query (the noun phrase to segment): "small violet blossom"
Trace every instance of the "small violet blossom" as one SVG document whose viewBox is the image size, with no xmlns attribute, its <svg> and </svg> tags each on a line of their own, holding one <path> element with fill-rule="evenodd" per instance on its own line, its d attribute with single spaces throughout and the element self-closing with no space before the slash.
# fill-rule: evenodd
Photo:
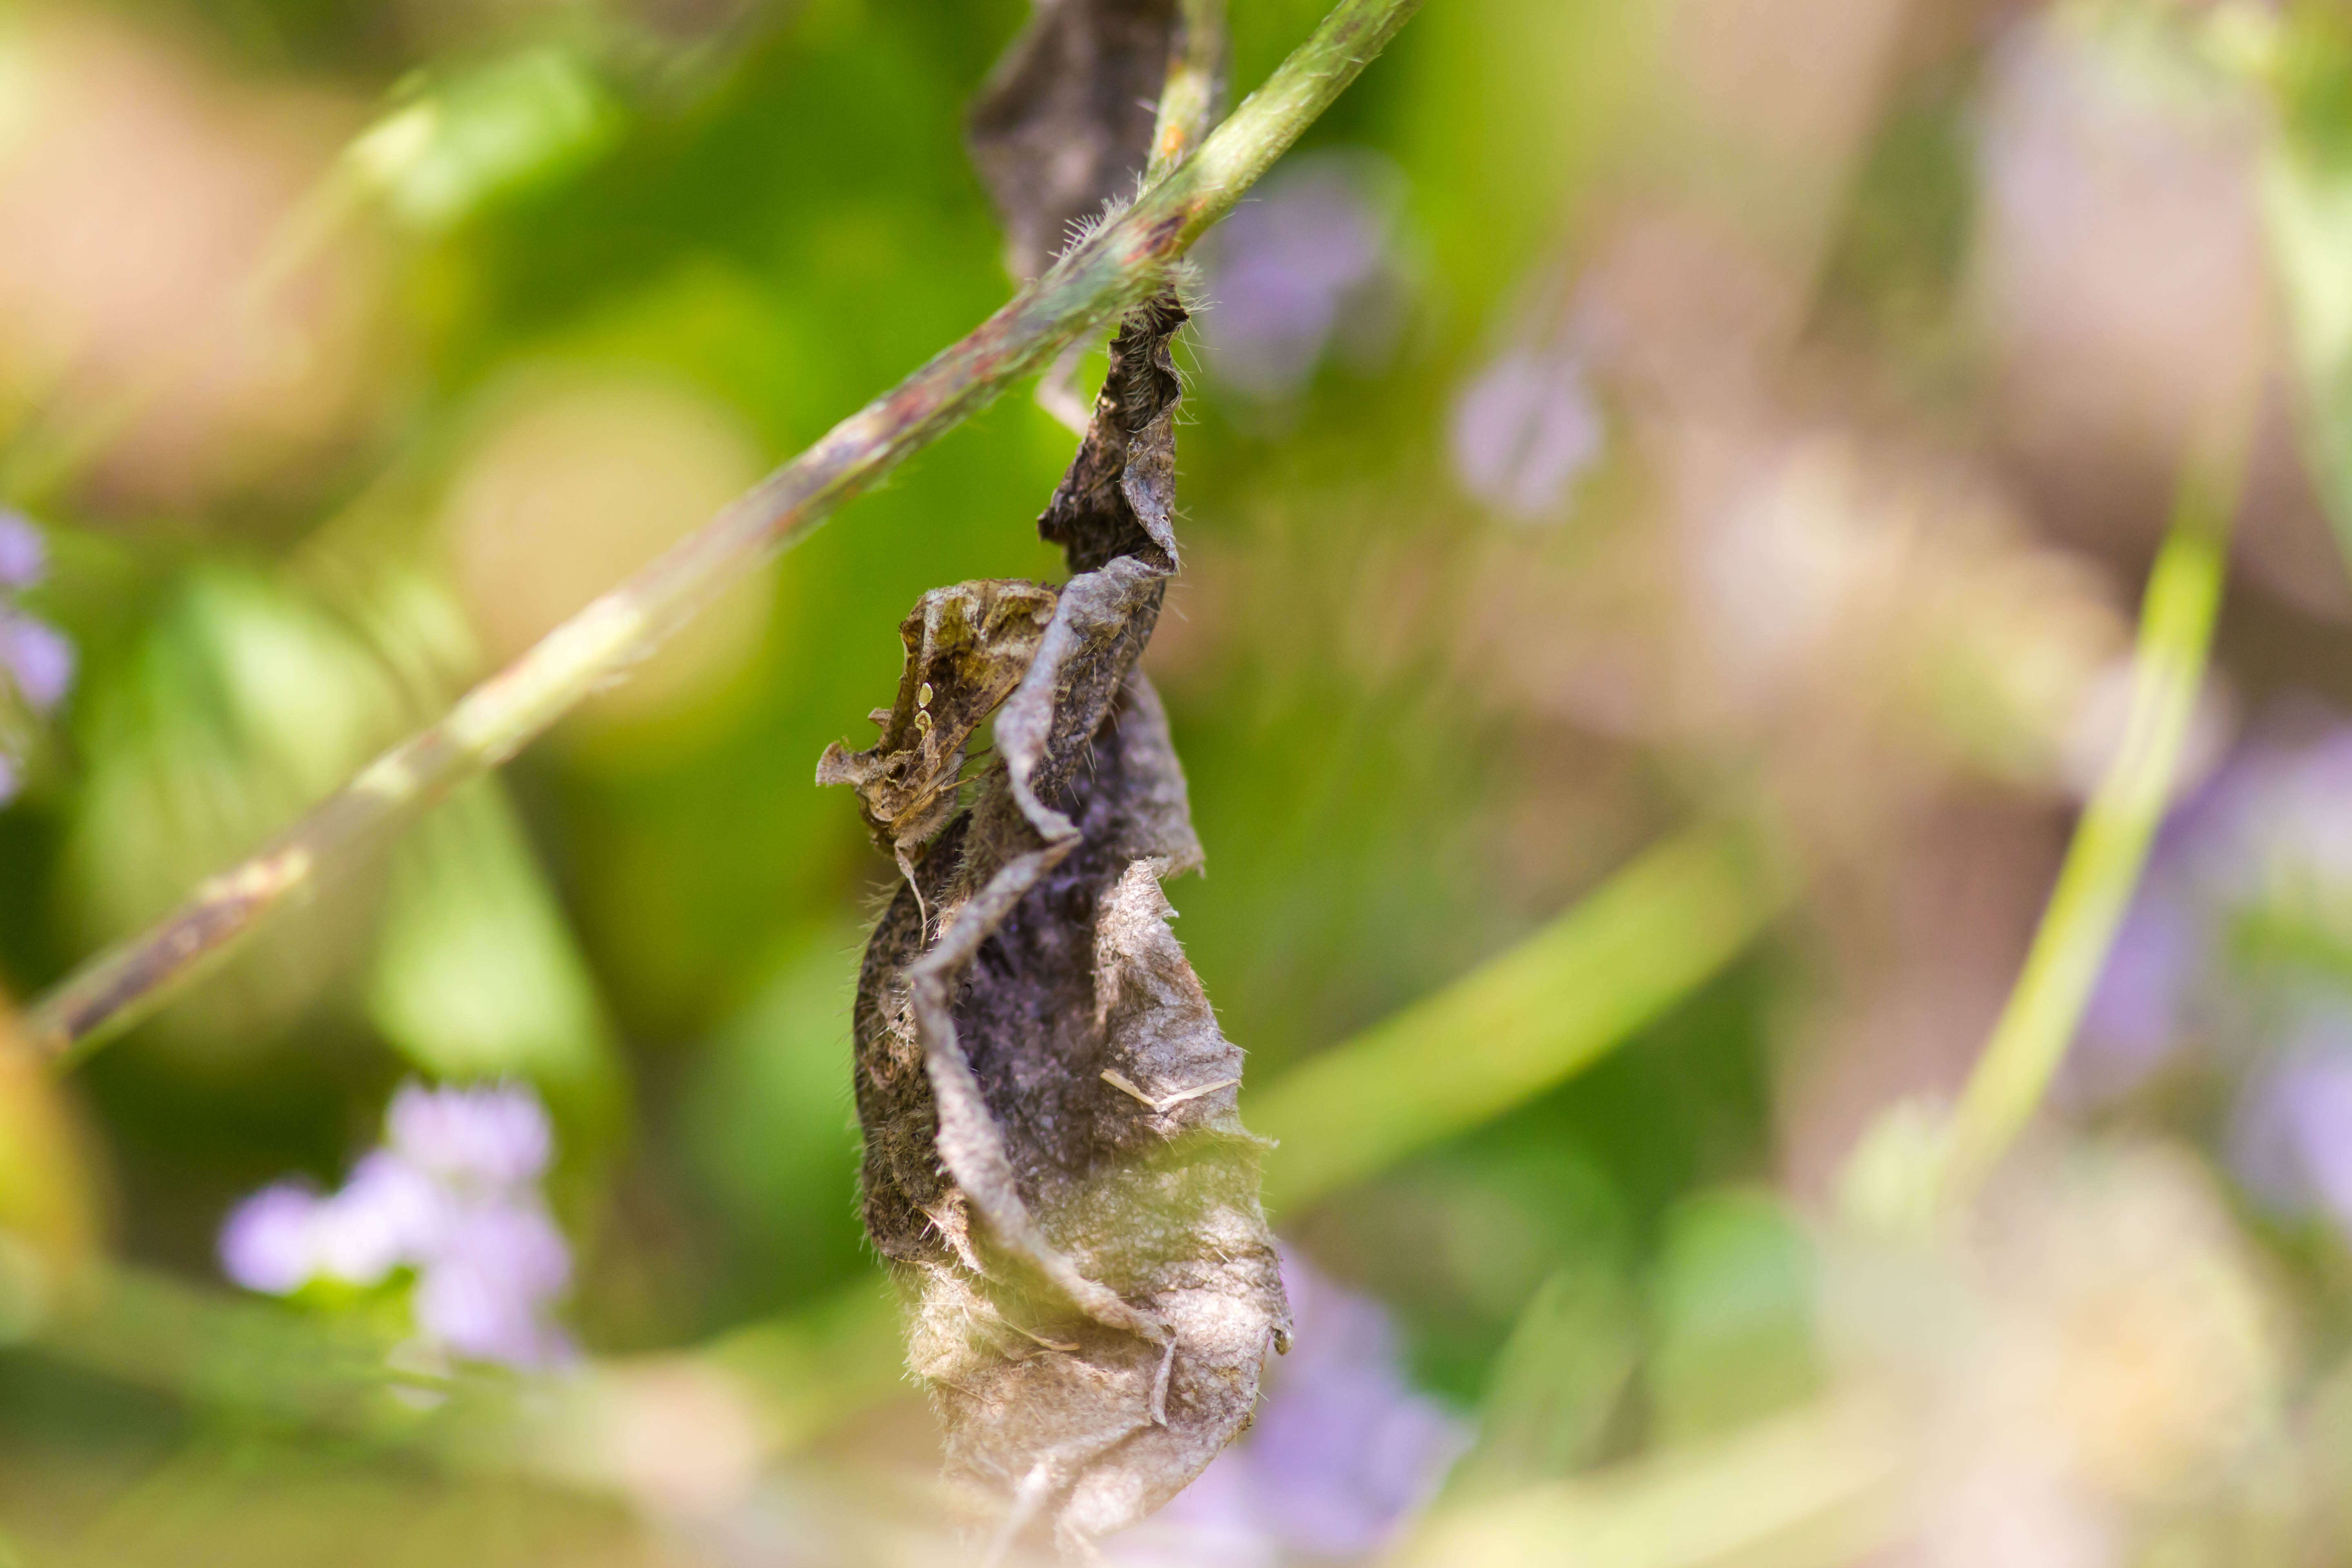
<svg viewBox="0 0 2352 1568">
<path fill-rule="evenodd" d="M 1574 484 L 1601 458 L 1606 435 L 1605 422 L 1580 359 L 1571 352 L 1517 347 L 1494 361 L 1465 386 L 1454 403 L 1449 436 L 1455 476 L 1467 494 L 1505 514 L 1526 522 L 1555 518 Z"/>
<path fill-rule="evenodd" d="M 0 508 L 0 680 L 21 706 L 37 717 L 47 718 L 61 705 L 72 687 L 76 666 L 73 645 L 58 629 L 21 608 L 19 595 L 39 585 L 47 575 L 47 549 L 41 531 L 19 512 Z M 0 805 L 14 798 L 23 782 L 23 739 L 7 724 L 0 724 Z"/>
<path fill-rule="evenodd" d="M 1384 1549 L 1432 1499 L 1469 1441 L 1467 1425 L 1412 1388 L 1403 1371 L 1395 1329 L 1381 1304 L 1343 1289 L 1286 1250 L 1281 1264 L 1294 1319 L 1293 1349 L 1269 1365 L 1255 1425 L 1158 1516 L 1110 1544 L 1109 1558 L 1122 1568 L 1211 1562 L 1243 1568 L 1364 1559 Z"/>
<path fill-rule="evenodd" d="M 2329 924 L 2332 905 L 2352 910 L 2352 730 L 2338 726 L 2297 742 L 2259 741 L 2243 745 L 2167 824 L 2089 1003 L 2076 1076 L 2095 1098 L 2127 1090 L 2184 1045 L 2198 1016 L 2276 989 L 2281 977 L 2230 963 L 2231 924 L 2251 910 Z"/>
<path fill-rule="evenodd" d="M 278 1183 L 244 1200 L 229 1216 L 219 1237 L 219 1258 L 228 1278 L 250 1289 L 285 1296 L 320 1279 L 363 1288 L 383 1284 L 403 1268 L 415 1272 L 411 1303 L 419 1337 L 457 1356 L 530 1369 L 559 1363 L 571 1356 L 570 1344 L 547 1317 L 571 1281 L 570 1249 L 549 1213 L 539 1185 L 552 1157 L 552 1133 L 545 1110 L 526 1089 L 504 1086 L 430 1089 L 410 1083 L 397 1093 L 387 1115 L 386 1144 L 361 1157 L 342 1187 L 324 1195 L 294 1183 Z"/>
<path fill-rule="evenodd" d="M 46 542 L 40 532 L 20 513 L 0 508 L 0 589 L 20 591 L 36 586 L 46 577 L 47 560 Z"/>
<path fill-rule="evenodd" d="M 1384 353 L 1393 335 L 1402 270 L 1395 246 L 1397 171 L 1370 153 L 1330 152 L 1297 158 L 1283 165 L 1222 224 L 1204 253 L 1205 289 L 1212 307 L 1198 319 L 1205 364 L 1212 377 L 1259 402 L 1278 402 L 1300 392 L 1333 346 L 1360 362 Z"/>
<path fill-rule="evenodd" d="M 2231 1133 L 2231 1164 L 2242 1185 L 2264 1205 L 2283 1214 L 2323 1213 L 2340 1228 L 2352 1230 L 2352 1018 L 2334 1016 L 2313 1020 L 2281 1057 L 2262 1068 L 2240 1100 Z"/>
<path fill-rule="evenodd" d="M 518 1188 L 539 1180 L 551 1161 L 551 1128 L 543 1109 L 530 1094 L 518 1090 L 428 1092 L 412 1088 L 396 1096 L 387 1114 L 388 1145 L 404 1160 L 446 1182 Z"/>
<path fill-rule="evenodd" d="M 2118 930 L 2084 1017 L 2080 1049 L 2068 1064 L 2069 1097 L 2101 1100 L 2126 1092 L 2162 1065 L 2185 1034 L 2198 987 L 2208 979 L 2206 960 L 2214 936 L 2205 912 L 2176 877 L 2151 875 Z"/>
<path fill-rule="evenodd" d="M 2254 1199 L 2282 1215 L 2319 1215 L 2352 1238 L 2352 996 L 2344 996 L 2332 954 L 2352 953 L 2352 728 L 2330 721 L 2294 737 L 2246 743 L 2165 829 L 2140 891 L 2118 934 L 2085 1015 L 2082 1047 L 2069 1068 L 2070 1091 L 2090 1103 L 2127 1092 L 2200 1038 L 2212 1047 L 2212 1063 L 2238 1078 L 2224 1155 L 2240 1185 Z"/>
</svg>

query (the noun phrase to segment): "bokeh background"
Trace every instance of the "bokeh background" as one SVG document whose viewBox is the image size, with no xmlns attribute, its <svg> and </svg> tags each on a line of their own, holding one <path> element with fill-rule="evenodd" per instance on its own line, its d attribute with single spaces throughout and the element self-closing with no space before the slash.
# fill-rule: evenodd
<svg viewBox="0 0 2352 1568">
<path fill-rule="evenodd" d="M 1180 934 L 1250 1068 L 1243 1114 L 1284 1136 L 1270 1173 L 1301 1332 L 1252 1434 L 1159 1521 L 1108 1548 L 1118 1563 L 2297 1565 L 2352 1556 L 2352 584 L 2329 518 L 2352 530 L 2352 19 L 2327 0 L 1435 0 L 1200 251 L 1181 465 L 1186 560 L 1147 666 L 1168 700 L 1210 869 L 1170 887 Z M 936 1445 L 856 1218 L 847 1007 L 865 923 L 892 874 L 814 760 L 895 689 L 898 620 L 923 590 L 971 576 L 1059 576 L 1032 527 L 1075 442 L 1024 387 L 925 454 L 500 773 L 68 1077 L 0 1052 L 0 1563 L 804 1564 L 965 1562 L 931 1486 Z M 964 108 L 1025 15 L 1018 0 L 0 0 L 0 980 L 19 1003 L 148 921 L 1006 298 L 1002 237 L 961 142 Z M 2177 491 L 2220 431 L 2243 461 L 2230 588 L 2174 813 L 2041 1123 L 1961 1225 L 1903 1227 L 1904 1163 L 1968 1073 L 2014 983 L 2078 808 L 2120 741 L 2138 596 Z M 1314 0 L 1232 0 L 1235 86 L 1261 79 L 1317 19 Z"/>
</svg>

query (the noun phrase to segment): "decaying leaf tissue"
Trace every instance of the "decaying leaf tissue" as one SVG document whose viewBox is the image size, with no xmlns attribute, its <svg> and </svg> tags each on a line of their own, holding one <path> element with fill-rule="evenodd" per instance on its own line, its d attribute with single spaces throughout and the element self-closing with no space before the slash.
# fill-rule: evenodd
<svg viewBox="0 0 2352 1568">
<path fill-rule="evenodd" d="M 1177 557 L 1171 522 L 1174 416 L 1181 390 L 1169 347 L 1186 313 L 1171 292 L 1141 309 L 1119 333 L 1089 435 L 1039 525 L 1066 552 L 1075 575 L 1058 590 L 1024 582 L 971 582 L 928 594 L 902 626 L 908 663 L 879 744 L 861 754 L 828 750 L 818 778 L 855 784 L 873 836 L 904 873 L 864 962 L 854 1022 L 867 1227 L 915 1299 L 909 1362 L 933 1392 L 947 1428 L 950 1468 L 1003 1540 L 1034 1529 L 1071 1550 L 1141 1518 L 1190 1481 L 1249 1420 L 1265 1356 L 1286 1340 L 1288 1314 L 1258 1196 L 1260 1145 L 1242 1126 L 1235 1103 L 1241 1066 L 1170 929 L 1160 879 L 1200 863 L 1182 778 L 1158 698 L 1138 667 Z M 959 809 L 957 778 L 973 732 L 993 710 L 996 752 Z"/>
<path fill-rule="evenodd" d="M 1150 152 L 1154 114 L 1178 25 L 1178 0 L 1039 0 L 1034 20 L 1001 61 L 971 114 L 969 139 L 971 154 L 1006 224 L 1012 271 L 1025 279 L 1043 271 L 1076 226 L 1097 216 L 1108 197 L 1130 186 Z"/>
</svg>

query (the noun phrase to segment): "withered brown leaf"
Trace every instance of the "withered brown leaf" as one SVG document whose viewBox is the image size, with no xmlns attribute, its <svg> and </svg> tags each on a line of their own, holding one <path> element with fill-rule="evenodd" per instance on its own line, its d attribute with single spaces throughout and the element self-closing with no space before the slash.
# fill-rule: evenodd
<svg viewBox="0 0 2352 1568">
<path fill-rule="evenodd" d="M 1177 20 L 1176 0 L 1038 0 L 1031 22 L 999 62 L 972 110 L 968 127 L 969 149 L 1006 225 L 1011 270 L 1024 280 L 1042 272 L 1077 226 L 1098 214 L 1108 198 L 1130 187 L 1148 163 L 1154 124 L 1154 107 L 1168 68 Z"/>
<path fill-rule="evenodd" d="M 821 757 L 816 776 L 818 784 L 849 784 L 858 791 L 862 813 L 877 847 L 894 857 L 911 885 L 916 878 L 910 854 L 930 839 L 952 815 L 970 738 L 1020 682 L 1052 617 L 1057 590 L 1023 580 L 982 580 L 927 592 L 899 628 L 907 657 L 895 705 L 869 715 L 884 731 L 875 748 L 853 754 L 836 742 Z"/>
<path fill-rule="evenodd" d="M 928 595 L 902 628 L 909 658 L 882 747 L 858 757 L 830 750 L 819 776 L 856 784 L 867 819 L 907 871 L 867 949 L 854 1014 L 866 1226 L 914 1299 L 909 1363 L 932 1391 L 947 1428 L 949 1468 L 1003 1544 L 1034 1531 L 1073 1552 L 1143 1517 L 1187 1484 L 1248 1421 L 1266 1352 L 1287 1342 L 1287 1310 L 1258 1195 L 1260 1147 L 1237 1116 L 1241 1051 L 1225 1038 L 1172 932 L 1160 879 L 1200 864 L 1183 781 L 1158 697 L 1137 667 L 1175 563 L 1172 505 L 1174 418 L 1181 390 L 1169 346 L 1186 312 L 1167 294 L 1141 309 L 1119 334 L 1089 435 L 1039 526 L 1065 547 L 1076 574 L 1057 593 L 1028 584 L 975 583 Z M 998 698 L 996 752 L 969 806 L 919 833 L 977 719 Z M 929 752 L 906 741 L 924 686 L 934 719 Z M 1050 622 L 1033 636 L 1034 607 L 1051 602 Z"/>
</svg>

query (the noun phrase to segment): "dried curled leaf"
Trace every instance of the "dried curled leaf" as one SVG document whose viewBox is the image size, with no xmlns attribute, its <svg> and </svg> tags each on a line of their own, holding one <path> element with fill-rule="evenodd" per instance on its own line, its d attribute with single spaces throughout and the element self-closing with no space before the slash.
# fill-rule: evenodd
<svg viewBox="0 0 2352 1568">
<path fill-rule="evenodd" d="M 971 115 L 967 138 L 971 153 L 1003 219 L 1009 238 L 1009 266 L 1023 279 L 1041 273 L 1079 225 L 1099 214 L 1108 199 L 1129 188 L 1148 163 L 1154 124 L 1154 106 L 1168 69 L 1177 22 L 1176 0 L 1038 0 L 1031 23 L 995 68 Z"/>
<path fill-rule="evenodd" d="M 884 731 L 876 747 L 853 754 L 837 742 L 819 760 L 817 784 L 849 784 L 858 792 L 862 814 L 878 847 L 893 855 L 911 883 L 915 875 L 910 857 L 945 825 L 957 805 L 957 787 L 971 737 L 1020 682 L 1052 617 L 1057 590 L 1021 580 L 982 580 L 930 591 L 899 626 L 907 658 L 895 705 L 869 715 Z"/>
<path fill-rule="evenodd" d="M 911 679 L 967 727 L 1015 661 L 1026 664 L 995 718 L 996 754 L 970 808 L 954 814 L 917 855 L 867 949 L 855 1016 L 866 1225 L 916 1298 L 909 1362 L 932 1389 L 947 1426 L 950 1468 L 1003 1541 L 1044 1530 L 1072 1552 L 1146 1515 L 1190 1481 L 1249 1420 L 1266 1351 L 1287 1341 L 1287 1310 L 1258 1195 L 1260 1147 L 1237 1117 L 1240 1064 L 1171 932 L 1160 879 L 1200 863 L 1181 773 L 1157 696 L 1137 668 L 1175 561 L 1171 510 L 1177 381 L 1168 346 L 1185 312 L 1168 296 L 1140 310 L 1113 345 L 1112 368 L 1083 449 L 1040 523 L 1076 569 L 1034 641 L 1013 616 L 972 615 L 971 605 L 1025 603 L 1005 584 L 976 584 L 929 596 L 906 625 L 910 664 L 888 734 L 897 735 Z M 863 767 L 869 822 L 882 816 L 876 785 L 921 774 Z M 918 636 L 936 601 L 963 618 L 951 637 Z M 835 749 L 822 774 L 856 783 L 860 762 Z M 981 643 L 952 658 L 933 653 L 976 626 Z"/>
</svg>

